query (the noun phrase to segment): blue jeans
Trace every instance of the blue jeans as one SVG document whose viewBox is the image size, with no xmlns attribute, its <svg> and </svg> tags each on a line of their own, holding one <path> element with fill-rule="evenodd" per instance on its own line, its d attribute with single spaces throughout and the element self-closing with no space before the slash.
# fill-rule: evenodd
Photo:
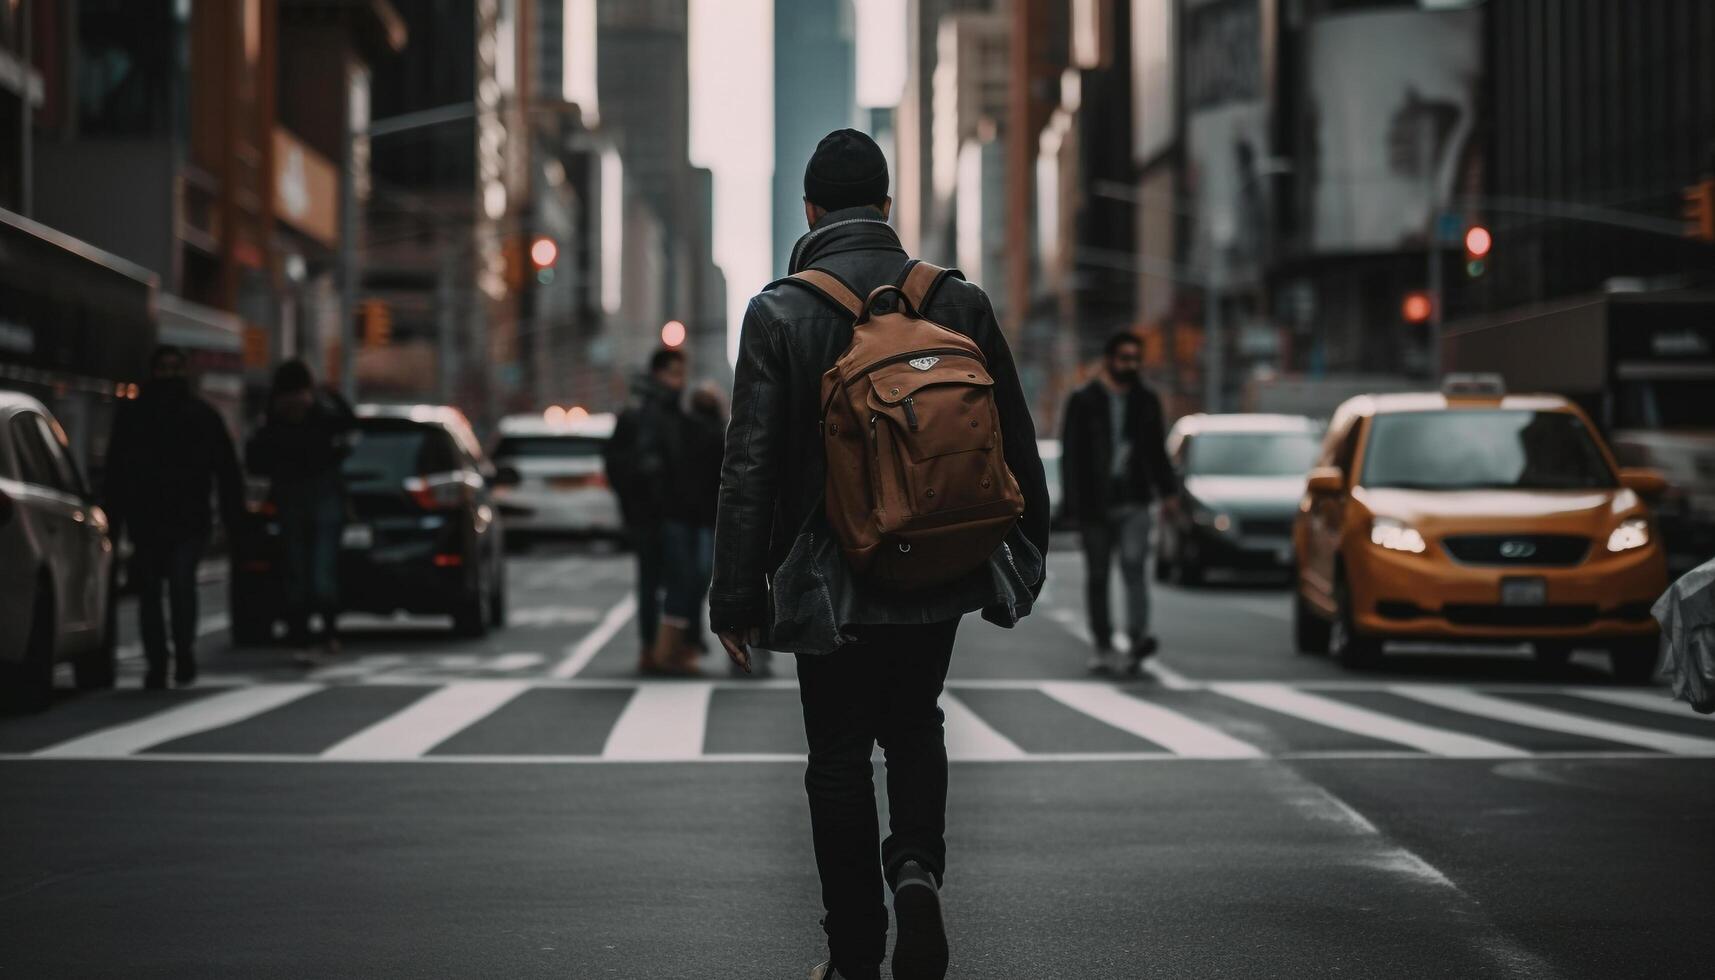
<svg viewBox="0 0 1715 980">
<path fill-rule="evenodd" d="M 275 494 L 285 560 L 285 595 L 289 621 L 294 630 L 306 629 L 310 614 L 321 613 L 327 633 L 332 634 L 339 604 L 338 563 L 344 517 L 344 499 L 335 480 L 315 479 L 304 483 L 275 487 Z"/>
<path fill-rule="evenodd" d="M 668 521 L 662 525 L 661 544 L 666 593 L 662 609 L 662 619 L 687 628 L 692 626 L 710 583 L 713 552 L 713 529 L 679 521 Z"/>
</svg>

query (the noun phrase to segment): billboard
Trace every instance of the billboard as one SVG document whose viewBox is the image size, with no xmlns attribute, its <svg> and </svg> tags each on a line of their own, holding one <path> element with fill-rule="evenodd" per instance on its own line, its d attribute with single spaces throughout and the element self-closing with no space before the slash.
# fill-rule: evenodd
<svg viewBox="0 0 1715 980">
<path fill-rule="evenodd" d="M 1308 200 L 1311 250 L 1340 253 L 1386 252 L 1421 245 L 1431 212 L 1442 208 L 1460 191 L 1459 182 L 1476 123 L 1476 102 L 1481 56 L 1481 10 L 1439 10 L 1389 9 L 1324 16 L 1309 26 L 1305 74 L 1304 145 L 1310 150 L 1300 162 Z"/>
</svg>

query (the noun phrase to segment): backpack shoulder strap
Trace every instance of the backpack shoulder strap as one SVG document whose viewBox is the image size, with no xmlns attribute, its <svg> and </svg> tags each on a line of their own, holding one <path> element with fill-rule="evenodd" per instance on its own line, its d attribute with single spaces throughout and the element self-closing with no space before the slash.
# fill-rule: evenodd
<svg viewBox="0 0 1715 980">
<path fill-rule="evenodd" d="M 807 269 L 779 281 L 785 283 L 792 283 L 808 289 L 842 308 L 854 318 L 862 313 L 863 303 L 851 288 L 836 276 L 821 270 Z"/>
<path fill-rule="evenodd" d="M 913 307 L 922 314 L 944 280 L 949 276 L 963 277 L 957 270 L 946 269 L 914 258 L 908 262 L 897 283 L 901 291 Z"/>
</svg>

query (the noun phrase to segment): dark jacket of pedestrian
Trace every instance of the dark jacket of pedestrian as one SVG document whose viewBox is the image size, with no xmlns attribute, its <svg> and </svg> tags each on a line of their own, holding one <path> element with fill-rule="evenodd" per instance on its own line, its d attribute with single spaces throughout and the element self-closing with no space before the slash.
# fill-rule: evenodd
<svg viewBox="0 0 1715 980">
<path fill-rule="evenodd" d="M 293 484 L 322 483 L 335 476 L 351 449 L 350 441 L 355 422 L 350 408 L 330 392 L 317 391 L 301 417 L 291 417 L 276 409 L 271 411 L 246 447 L 246 465 L 251 472 L 270 479 L 276 492 Z"/>
<path fill-rule="evenodd" d="M 1010 626 L 1014 617 L 998 610 L 997 569 L 981 568 L 952 585 L 903 595 L 869 589 L 816 555 L 782 568 L 803 530 L 821 520 L 826 464 L 820 426 L 820 378 L 852 341 L 852 316 L 811 291 L 776 282 L 752 299 L 744 316 L 721 484 L 711 605 L 711 625 L 718 630 L 776 626 L 796 615 L 795 604 L 824 601 L 814 593 L 826 582 L 833 623 L 819 623 L 818 634 L 841 633 L 847 623 L 924 623 L 946 621 L 978 609 Z M 1019 483 L 1027 505 L 1017 528 L 1037 560 L 1023 574 L 1027 587 L 1039 588 L 1049 529 L 1048 495 L 1033 423 L 1008 345 L 984 290 L 958 277 L 948 275 L 932 296 L 923 316 L 976 340 L 993 378 L 1006 462 Z M 789 273 L 816 267 L 840 277 L 859 296 L 898 280 L 909 258 L 879 209 L 860 205 L 826 213 L 792 250 Z M 824 534 L 807 543 L 825 554 L 829 538 Z M 814 649 L 826 636 L 809 637 L 801 649 Z"/>
<path fill-rule="evenodd" d="M 134 539 L 176 541 L 206 535 L 212 526 L 210 498 L 217 493 L 224 521 L 233 528 L 244 505 L 242 476 L 233 442 L 222 418 L 208 403 L 194 394 L 183 377 L 145 381 L 138 401 L 124 405 L 116 416 L 109 443 L 103 493 L 105 504 L 117 525 L 128 526 Z"/>
<path fill-rule="evenodd" d="M 676 495 L 672 516 L 698 527 L 713 528 L 716 522 L 725 439 L 726 423 L 721 414 L 719 404 L 699 403 L 694 395 L 691 411 L 684 413 L 676 482 L 681 491 Z"/>
<path fill-rule="evenodd" d="M 1157 393 L 1140 382 L 1123 393 L 1116 393 L 1099 377 L 1076 389 L 1066 404 L 1062 436 L 1062 503 L 1065 518 L 1073 522 L 1101 521 L 1112 507 L 1128 504 L 1146 504 L 1178 493 L 1178 480 L 1166 453 L 1163 409 Z M 1124 397 L 1121 434 L 1129 452 L 1121 474 L 1115 475 L 1115 398 Z"/>
<path fill-rule="evenodd" d="M 675 485 L 686 421 L 680 405 L 680 393 L 666 387 L 647 374 L 633 382 L 634 401 L 617 419 L 614 433 L 604 450 L 604 465 L 610 486 L 617 496 L 626 525 L 634 528 L 658 523 L 671 516 L 681 505 L 681 488 Z"/>
</svg>

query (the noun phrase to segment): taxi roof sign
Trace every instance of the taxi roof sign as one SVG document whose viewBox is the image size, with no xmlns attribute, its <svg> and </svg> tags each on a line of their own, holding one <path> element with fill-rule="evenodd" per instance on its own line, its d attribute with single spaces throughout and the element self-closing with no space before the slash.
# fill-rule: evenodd
<svg viewBox="0 0 1715 980">
<path fill-rule="evenodd" d="M 1441 389 L 1443 395 L 1449 397 L 1497 397 L 1506 395 L 1506 385 L 1503 377 L 1497 373 L 1449 373 L 1443 377 Z"/>
</svg>

